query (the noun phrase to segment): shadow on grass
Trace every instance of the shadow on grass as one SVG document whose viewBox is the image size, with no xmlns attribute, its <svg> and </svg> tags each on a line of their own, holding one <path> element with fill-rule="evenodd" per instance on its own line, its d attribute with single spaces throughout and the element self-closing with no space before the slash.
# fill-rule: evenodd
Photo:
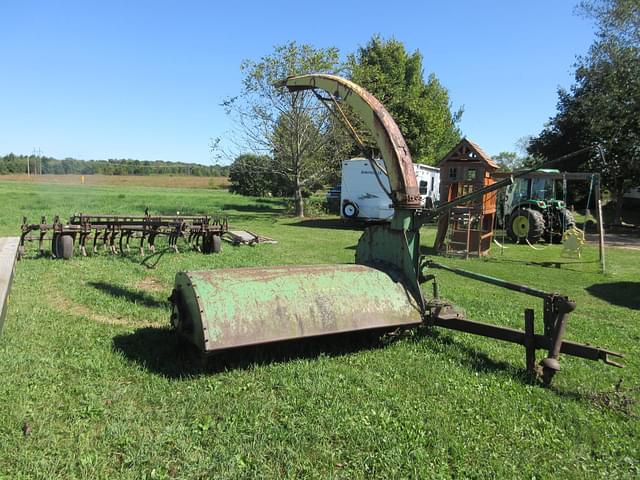
<svg viewBox="0 0 640 480">
<path fill-rule="evenodd" d="M 439 252 L 431 245 L 432 246 L 421 245 L 420 248 L 420 253 L 421 255 L 432 256 L 438 256 Z"/>
<path fill-rule="evenodd" d="M 130 361 L 139 365 L 151 373 L 173 380 L 182 380 L 204 375 L 211 375 L 231 370 L 247 370 L 257 366 L 283 363 L 300 359 L 312 359 L 322 356 L 337 357 L 365 350 L 382 349 L 399 340 L 418 342 L 430 341 L 429 349 L 437 354 L 456 360 L 464 367 L 481 374 L 494 373 L 514 379 L 524 385 L 536 385 L 561 398 L 588 404 L 597 403 L 597 398 L 589 392 L 576 392 L 552 385 L 546 388 L 541 380 L 536 380 L 524 369 L 524 349 L 522 349 L 522 366 L 493 359 L 484 352 L 466 346 L 443 332 L 431 328 L 423 327 L 394 335 L 385 335 L 385 331 L 356 332 L 239 348 L 205 357 L 194 347 L 170 328 L 145 327 L 128 334 L 119 335 L 113 338 L 112 348 Z M 615 406 L 605 402 L 607 407 L 616 410 Z"/>
<path fill-rule="evenodd" d="M 290 226 L 313 228 L 333 229 L 346 230 L 363 231 L 368 224 L 352 222 L 337 218 L 319 218 L 315 219 L 302 220 L 290 224 Z"/>
<path fill-rule="evenodd" d="M 572 265 L 576 265 L 599 264 L 599 260 L 587 261 L 544 261 L 518 260 L 506 258 L 500 256 L 496 257 L 486 257 L 484 260 L 488 262 L 497 263 L 508 263 L 529 266 L 535 266 L 545 268 L 552 268 L 584 273 L 584 270 L 573 268 L 571 268 Z"/>
<path fill-rule="evenodd" d="M 114 349 L 124 354 L 126 358 L 137 363 L 153 373 L 176 379 L 237 369 L 246 369 L 256 365 L 266 365 L 300 359 L 316 358 L 321 355 L 336 357 L 368 349 L 383 348 L 400 339 L 409 339 L 416 342 L 431 339 L 433 348 L 440 354 L 456 358 L 465 366 L 479 372 L 511 372 L 524 383 L 533 383 L 525 371 L 505 362 L 494 360 L 484 353 L 467 347 L 439 331 L 428 328 L 420 328 L 397 335 L 385 335 L 389 330 L 382 330 L 366 332 L 355 332 L 238 348 L 209 356 L 206 361 L 196 348 L 170 329 L 146 327 L 137 330 L 133 333 L 116 336 L 113 341 Z"/>
<path fill-rule="evenodd" d="M 629 391 L 640 391 L 640 386 L 620 391 L 618 385 L 615 392 L 585 392 L 569 390 L 560 386 L 554 382 L 549 385 L 545 385 L 542 380 L 531 375 L 524 366 L 525 349 L 520 346 L 515 345 L 522 350 L 522 364 L 518 365 L 493 359 L 485 353 L 474 348 L 470 348 L 448 335 L 447 332 L 426 327 L 422 327 L 415 330 L 410 337 L 414 342 L 431 340 L 430 350 L 456 360 L 463 366 L 480 373 L 497 373 L 514 379 L 525 385 L 535 385 L 545 389 L 560 398 L 591 405 L 596 404 L 600 407 L 610 410 L 627 417 L 633 415 L 631 407 L 637 402 L 634 395 L 630 395 Z M 544 355 L 543 350 L 537 352 L 538 363 Z M 495 341 L 490 338 L 486 341 Z M 618 383 L 622 383 L 622 378 Z"/>
<path fill-rule="evenodd" d="M 483 257 L 484 261 L 495 263 L 509 263 L 521 265 L 542 267 L 545 268 L 553 268 L 579 272 L 583 272 L 583 270 L 573 268 L 569 268 L 573 265 L 598 264 L 599 260 L 587 261 L 542 261 L 520 260 L 505 258 L 502 256 Z M 426 246 L 422 245 L 420 248 L 420 254 L 428 256 L 437 256 L 446 257 L 442 253 L 437 251 L 433 246 Z"/>
<path fill-rule="evenodd" d="M 515 372 L 521 370 L 511 364 L 501 361 L 496 361 L 483 352 L 468 347 L 457 341 L 442 331 L 435 328 L 423 327 L 419 327 L 410 338 L 414 341 L 423 341 L 430 338 L 433 342 L 433 348 L 437 353 L 451 357 L 455 357 L 465 366 L 479 372 L 499 372 L 510 371 Z M 531 383 L 524 369 L 520 372 L 522 374 L 517 376 L 527 383 Z M 523 350 L 523 360 L 524 358 L 524 348 Z"/>
<path fill-rule="evenodd" d="M 375 348 L 382 348 L 390 342 L 383 338 L 384 331 L 359 332 L 332 335 L 324 337 L 302 339 L 238 348 L 214 354 L 205 358 L 196 348 L 171 329 L 146 327 L 129 334 L 117 335 L 113 340 L 113 348 L 130 360 L 140 365 L 151 372 L 172 379 L 178 379 L 239 369 L 243 370 L 258 365 L 266 365 L 286 362 L 298 359 L 316 358 L 322 355 L 332 357 L 345 355 L 363 350 Z"/>
<path fill-rule="evenodd" d="M 282 205 L 277 205 L 261 203 L 254 203 L 249 205 L 233 204 L 224 204 L 222 207 L 223 211 L 230 210 L 234 210 L 239 212 L 243 212 L 258 213 L 262 214 L 266 213 L 277 214 L 279 215 L 285 213 L 285 207 Z"/>
<path fill-rule="evenodd" d="M 640 309 L 640 282 L 623 281 L 619 282 L 594 284 L 584 289 L 590 294 L 613 305 L 621 306 L 636 310 Z"/>
<path fill-rule="evenodd" d="M 131 302 L 153 308 L 169 308 L 170 305 L 168 300 L 161 301 L 144 292 L 104 282 L 88 282 L 88 285 L 96 289 L 106 293 L 116 298 L 123 298 Z"/>
</svg>

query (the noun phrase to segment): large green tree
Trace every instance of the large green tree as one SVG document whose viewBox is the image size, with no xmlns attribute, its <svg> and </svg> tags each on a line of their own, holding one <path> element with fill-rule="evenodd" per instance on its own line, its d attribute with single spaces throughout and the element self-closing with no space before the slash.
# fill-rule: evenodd
<svg viewBox="0 0 640 480">
<path fill-rule="evenodd" d="M 348 65 L 351 79 L 368 90 L 382 102 L 397 122 L 406 140 L 415 161 L 433 164 L 442 158 L 460 139 L 460 132 L 457 126 L 462 114 L 462 109 L 452 112 L 448 91 L 441 84 L 434 74 L 430 74 L 425 82 L 422 55 L 419 51 L 408 53 L 403 44 L 394 38 L 385 40 L 375 35 L 365 46 L 359 48 L 355 54 L 349 56 Z"/>
<path fill-rule="evenodd" d="M 272 159 L 267 156 L 260 156 L 252 154 L 245 154 L 237 157 L 231 165 L 229 171 L 229 179 L 231 183 L 230 191 L 241 195 L 254 196 L 264 196 L 271 192 L 271 188 L 273 181 L 271 170 Z"/>
<path fill-rule="evenodd" d="M 227 112 L 236 123 L 234 142 L 239 149 L 259 155 L 268 155 L 272 158 L 269 174 L 279 176 L 278 185 L 285 183 L 285 190 L 293 191 L 295 211 L 298 216 L 304 216 L 303 191 L 319 182 L 333 171 L 340 168 L 340 160 L 352 146 L 352 142 L 329 112 L 310 91 L 289 92 L 275 87 L 275 82 L 291 75 L 314 73 L 340 73 L 339 51 L 335 48 L 318 49 L 311 46 L 291 42 L 274 48 L 273 52 L 256 61 L 250 60 L 242 62 L 243 88 L 239 95 L 224 102 Z M 264 175 L 262 171 L 256 170 L 254 175 Z"/>
<path fill-rule="evenodd" d="M 602 18 L 611 18 L 601 9 L 598 18 L 600 29 L 597 40 L 586 57 L 580 58 L 576 64 L 575 83 L 570 90 L 559 89 L 558 111 L 539 135 L 531 141 L 529 152 L 549 158 L 558 157 L 591 145 L 599 144 L 604 148 L 605 158 L 597 154 L 591 155 L 587 163 L 588 168 L 601 174 L 603 184 L 612 194 L 616 202 L 614 222 L 619 223 L 621 219 L 623 196 L 626 189 L 640 183 L 640 50 L 637 42 L 630 42 L 627 33 L 622 36 L 616 34 Z M 614 7 L 626 1 L 589 2 L 593 5 Z"/>
<path fill-rule="evenodd" d="M 619 44 L 627 46 L 638 46 L 640 42 L 640 0 L 582 0 L 578 6 L 578 12 L 596 21 L 599 28 L 598 34 L 600 38 L 606 41 L 613 41 Z"/>
</svg>

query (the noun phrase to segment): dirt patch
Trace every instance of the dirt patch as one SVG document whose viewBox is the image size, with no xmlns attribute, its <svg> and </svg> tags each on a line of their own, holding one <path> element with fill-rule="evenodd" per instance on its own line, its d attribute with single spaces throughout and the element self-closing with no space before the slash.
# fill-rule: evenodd
<svg viewBox="0 0 640 480">
<path fill-rule="evenodd" d="M 622 388 L 621 386 L 623 381 L 621 378 L 613 391 L 607 391 L 590 394 L 586 397 L 601 408 L 607 408 L 624 414 L 633 418 L 638 418 L 633 409 L 637 402 L 636 396 L 639 391 L 640 393 L 640 387 Z"/>
<path fill-rule="evenodd" d="M 168 290 L 157 278 L 152 276 L 148 276 L 138 283 L 135 287 L 138 289 L 156 292 L 161 291 Z"/>
<path fill-rule="evenodd" d="M 640 250 L 640 234 L 634 233 L 622 234 L 624 233 L 607 233 L 605 230 L 605 239 L 604 237 L 605 248 L 610 247 L 614 247 L 635 250 Z M 597 234 L 587 234 L 586 239 L 589 243 L 593 243 L 597 244 L 599 242 L 599 238 Z"/>
</svg>

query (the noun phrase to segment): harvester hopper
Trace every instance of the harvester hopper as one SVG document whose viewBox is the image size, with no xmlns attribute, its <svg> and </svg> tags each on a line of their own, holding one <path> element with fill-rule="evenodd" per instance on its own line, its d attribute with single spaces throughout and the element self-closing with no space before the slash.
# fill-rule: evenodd
<svg viewBox="0 0 640 480">
<path fill-rule="evenodd" d="M 568 318 L 575 305 L 564 296 L 540 291 L 477 275 L 472 278 L 533 295 L 544 299 L 544 334 L 535 334 L 533 328 L 533 310 L 526 311 L 525 331 L 467 320 L 439 298 L 435 276 L 424 272 L 427 267 L 445 267 L 427 262 L 420 256 L 420 227 L 454 206 L 468 202 L 512 183 L 512 177 L 435 208 L 423 207 L 408 147 L 396 123 L 382 104 L 367 91 L 350 81 L 333 75 L 313 74 L 286 78 L 278 85 L 291 91 L 309 90 L 328 105 L 333 105 L 358 142 L 358 137 L 340 106 L 341 102 L 347 103 L 373 135 L 384 162 L 384 169 L 376 170 L 377 162 L 371 162 L 377 177 L 383 172 L 389 177 L 389 197 L 395 212 L 390 222 L 368 226 L 356 246 L 355 264 L 226 269 L 178 273 L 170 299 L 173 305 L 171 321 L 176 330 L 206 354 L 244 346 L 365 330 L 392 330 L 426 324 L 459 330 L 520 344 L 526 347 L 528 371 L 535 371 L 535 349 L 546 349 L 548 353 L 542 364 L 543 379 L 548 383 L 559 368 L 558 356 L 561 352 L 594 360 L 601 359 L 611 364 L 608 355 L 621 356 L 615 352 L 562 340 Z M 428 280 L 433 280 L 433 298 L 427 301 L 419 284 Z"/>
</svg>

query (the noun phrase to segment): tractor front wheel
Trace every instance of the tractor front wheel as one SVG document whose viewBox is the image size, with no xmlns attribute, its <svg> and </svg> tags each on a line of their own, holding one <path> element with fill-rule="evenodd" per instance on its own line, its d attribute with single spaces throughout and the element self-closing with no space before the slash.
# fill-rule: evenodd
<svg viewBox="0 0 640 480">
<path fill-rule="evenodd" d="M 537 243 L 542 236 L 545 230 L 545 222 L 544 217 L 540 211 L 527 208 L 519 208 L 510 215 L 507 227 L 507 233 L 512 240 L 517 243 L 523 243 L 527 240 L 531 243 Z"/>
</svg>

